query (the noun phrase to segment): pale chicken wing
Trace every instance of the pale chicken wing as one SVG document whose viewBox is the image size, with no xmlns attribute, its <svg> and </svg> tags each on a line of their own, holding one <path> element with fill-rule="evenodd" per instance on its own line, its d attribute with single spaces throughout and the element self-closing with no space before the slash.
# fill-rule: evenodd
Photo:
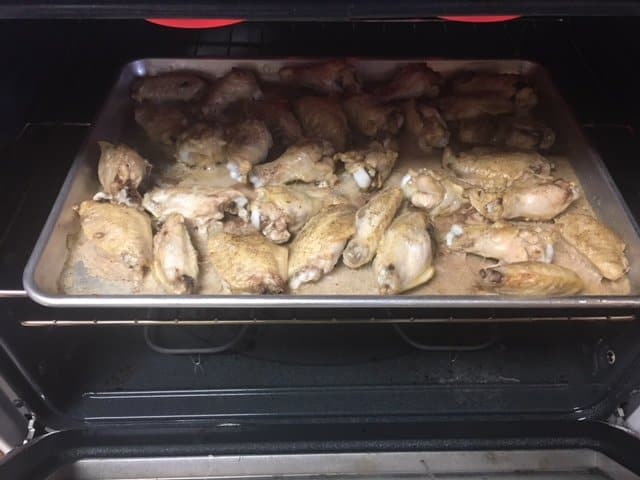
<svg viewBox="0 0 640 480">
<path fill-rule="evenodd" d="M 290 84 L 309 88 L 324 93 L 359 92 L 361 87 L 356 70 L 354 67 L 343 60 L 335 60 L 327 62 L 310 65 L 284 67 L 279 71 L 279 75 L 282 82 Z"/>
<path fill-rule="evenodd" d="M 517 180 L 533 175 L 548 176 L 553 165 L 539 154 L 534 152 L 508 151 L 496 151 L 489 149 L 474 149 L 456 155 L 450 148 L 445 148 L 442 160 L 442 167 L 447 169 L 466 182 L 472 185 L 481 187 L 488 190 L 503 189 L 507 187 Z"/>
<path fill-rule="evenodd" d="M 504 223 L 495 223 L 490 225 L 483 224 L 473 225 L 464 225 L 454 224 L 451 229 L 446 235 L 446 245 L 451 251 L 463 252 L 501 261 L 505 263 L 513 263 L 527 261 L 551 262 L 554 253 L 553 242 L 553 233 L 533 227 L 521 227 Z"/>
<path fill-rule="evenodd" d="M 152 262 L 152 232 L 150 219 L 147 215 L 136 208 L 103 202 L 89 201 L 83 201 L 77 210 L 80 220 L 81 231 L 89 248 L 85 248 L 85 252 L 92 252 L 84 255 L 85 265 L 90 271 L 98 276 L 111 280 L 133 281 L 139 284 Z"/>
<path fill-rule="evenodd" d="M 116 145 L 103 141 L 99 142 L 101 153 L 98 164 L 98 177 L 104 191 L 104 195 L 99 194 L 99 198 L 105 197 L 126 204 L 139 202 L 140 198 L 138 188 L 151 169 L 151 164 L 131 148 L 123 144 Z"/>
<path fill-rule="evenodd" d="M 403 123 L 403 115 L 398 109 L 390 105 L 383 105 L 378 98 L 372 95 L 365 93 L 351 96 L 343 102 L 344 110 L 353 128 L 368 137 L 378 137 L 397 134 Z"/>
<path fill-rule="evenodd" d="M 162 223 L 172 214 L 180 214 L 185 218 L 189 225 L 200 238 L 205 238 L 214 223 L 222 220 L 226 214 L 235 215 L 248 220 L 248 213 L 246 209 L 248 202 L 246 195 L 241 191 L 230 188 L 221 188 L 197 186 L 176 186 L 174 187 L 158 187 L 146 193 L 142 203 L 143 207 Z"/>
<path fill-rule="evenodd" d="M 202 108 L 202 112 L 205 117 L 212 118 L 219 117 L 227 107 L 236 102 L 243 100 L 256 100 L 262 98 L 262 93 L 256 77 L 251 71 L 244 70 L 237 68 L 233 68 L 230 72 L 215 81 L 204 101 Z"/>
<path fill-rule="evenodd" d="M 600 272 L 604 278 L 611 280 L 619 280 L 629 269 L 629 262 L 625 254 L 626 245 L 614 231 L 593 217 L 585 214 L 566 214 L 556 220 L 560 228 L 561 234 L 565 240 L 589 260 Z"/>
<path fill-rule="evenodd" d="M 464 143 L 474 145 L 485 145 L 502 146 L 524 150 L 531 150 L 535 149 L 544 150 L 549 149 L 555 142 L 555 134 L 552 129 L 528 117 L 514 116 L 501 116 L 484 116 L 459 122 L 457 132 L 458 140 Z"/>
<path fill-rule="evenodd" d="M 396 218 L 382 237 L 373 264 L 375 274 L 379 292 L 384 295 L 398 294 L 428 282 L 434 275 L 432 242 L 428 230 L 428 220 L 424 212 L 409 211 Z"/>
<path fill-rule="evenodd" d="M 404 103 L 404 111 L 406 127 L 418 140 L 418 144 L 421 150 L 428 153 L 434 148 L 445 148 L 449 143 L 450 133 L 447 125 L 436 108 L 431 106 L 416 102 L 414 98 Z"/>
<path fill-rule="evenodd" d="M 191 167 L 208 168 L 226 162 L 226 155 L 225 148 L 227 144 L 225 137 L 225 133 L 222 127 L 201 123 L 197 123 L 182 133 L 177 139 L 175 157 L 177 161 Z"/>
<path fill-rule="evenodd" d="M 340 104 L 336 100 L 329 98 L 308 96 L 302 97 L 294 101 L 294 110 L 307 137 L 323 139 L 330 142 L 338 152 L 345 149 L 349 138 L 349 129 L 347 119 Z"/>
<path fill-rule="evenodd" d="M 228 143 L 226 147 L 227 165 L 231 178 L 242 183 L 246 183 L 247 177 L 253 166 L 262 162 L 266 159 L 273 142 L 272 136 L 263 121 L 255 119 L 247 119 L 231 127 L 227 135 Z"/>
<path fill-rule="evenodd" d="M 530 296 L 564 296 L 577 294 L 585 287 L 582 279 L 573 271 L 558 265 L 532 261 L 528 261 L 480 269 L 480 286 L 486 289 L 500 294 Z"/>
<path fill-rule="evenodd" d="M 156 104 L 148 102 L 144 102 L 135 106 L 134 117 L 137 124 L 141 126 L 147 135 L 152 141 L 167 145 L 174 145 L 180 134 L 189 124 L 189 118 L 185 109 L 174 104 Z"/>
<path fill-rule="evenodd" d="M 444 119 L 449 122 L 475 118 L 479 117 L 514 113 L 516 109 L 514 104 L 511 100 L 495 94 L 485 94 L 483 95 L 466 95 L 441 97 L 432 101 L 433 105 L 438 108 Z"/>
<path fill-rule="evenodd" d="M 525 78 L 519 74 L 499 73 L 475 72 L 462 72 L 453 77 L 450 83 L 451 89 L 453 93 L 462 95 L 490 93 L 512 100 L 518 109 L 523 110 L 527 110 L 532 108 L 537 104 L 538 98 L 534 88 L 530 86 Z"/>
<path fill-rule="evenodd" d="M 375 255 L 380 239 L 391 223 L 402 203 L 403 199 L 402 191 L 398 188 L 389 188 L 378 193 L 356 212 L 355 221 L 355 234 L 348 243 L 343 253 L 343 262 L 350 268 L 359 268 L 372 260 Z"/>
<path fill-rule="evenodd" d="M 272 185 L 256 189 L 256 199 L 250 204 L 251 216 L 251 221 L 254 227 L 260 231 L 269 239 L 275 243 L 283 243 L 288 241 L 293 233 L 297 232 L 302 228 L 309 218 L 316 214 L 332 196 L 326 188 L 319 188 L 306 185 L 302 188 L 296 185 Z"/>
<path fill-rule="evenodd" d="M 436 173 L 434 170 L 422 169 L 418 171 L 411 170 L 401 179 L 401 186 L 405 196 L 413 206 L 426 210 L 431 217 L 444 216 L 453 214 L 462 207 L 468 204 L 465 193 L 465 188 L 456 180 L 445 174 Z"/>
<path fill-rule="evenodd" d="M 368 148 L 353 150 L 337 153 L 335 159 L 341 161 L 344 165 L 347 172 L 353 176 L 353 178 L 359 189 L 364 190 L 375 189 L 381 188 L 386 180 L 390 175 L 398 157 L 398 152 L 385 144 L 378 142 L 371 142 Z"/>
<path fill-rule="evenodd" d="M 196 291 L 199 272 L 198 257 L 185 224 L 185 219 L 179 214 L 172 214 L 167 217 L 162 226 L 153 239 L 153 273 L 166 292 L 179 295 L 191 294 Z"/>
<path fill-rule="evenodd" d="M 230 293 L 255 294 L 273 294 L 282 293 L 286 288 L 288 251 L 286 247 L 275 245 L 259 233 L 248 235 L 234 235 L 222 232 L 212 234 L 208 242 L 208 252 L 211 263 L 222 280 L 225 290 Z"/>
<path fill-rule="evenodd" d="M 334 150 L 329 142 L 321 140 L 317 141 L 304 140 L 291 146 L 276 160 L 254 167 L 249 178 L 252 184 L 257 188 L 268 185 L 282 185 L 296 182 L 326 184 L 332 185 L 336 180 L 334 173 L 335 161 L 333 157 Z"/>
<path fill-rule="evenodd" d="M 427 97 L 432 98 L 438 96 L 440 93 L 443 80 L 441 75 L 431 69 L 425 63 L 414 63 L 401 67 L 387 84 L 378 90 L 378 94 L 384 102 L 422 97 Z"/>
<path fill-rule="evenodd" d="M 483 216 L 493 221 L 504 219 L 521 219 L 533 221 L 540 221 L 551 220 L 564 211 L 576 200 L 580 197 L 579 189 L 572 183 L 561 179 L 536 181 L 534 176 L 531 181 L 516 182 L 501 192 L 487 192 L 479 188 L 468 191 L 468 196 L 471 204 Z"/>
<path fill-rule="evenodd" d="M 347 242 L 355 230 L 354 222 L 355 214 L 355 208 L 347 204 L 338 204 L 323 208 L 314 216 L 310 219 L 294 239 L 290 247 L 289 268 L 289 286 L 295 290 L 305 283 L 318 281 L 324 275 L 332 271 L 340 257 Z"/>
<path fill-rule="evenodd" d="M 195 100 L 203 94 L 207 86 L 207 82 L 199 76 L 190 73 L 176 72 L 171 72 L 152 76 L 143 77 L 134 81 L 131 93 L 132 98 L 138 102 L 148 101 L 156 103 L 167 102 L 190 101 Z"/>
</svg>

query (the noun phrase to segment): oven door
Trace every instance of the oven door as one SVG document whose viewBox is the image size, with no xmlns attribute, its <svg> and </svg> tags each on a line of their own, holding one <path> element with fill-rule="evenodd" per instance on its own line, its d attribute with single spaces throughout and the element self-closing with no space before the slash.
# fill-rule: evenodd
<svg viewBox="0 0 640 480">
<path fill-rule="evenodd" d="M 129 428 L 125 426 L 51 433 L 11 452 L 0 465 L 0 478 L 37 480 L 42 479 L 88 480 L 119 479 L 217 479 L 242 477 L 249 479 L 283 477 L 315 479 L 329 476 L 373 479 L 409 477 L 459 479 L 512 479 L 519 478 L 542 479 L 640 479 L 640 440 L 627 431 L 600 422 L 475 422 L 433 423 L 410 422 L 380 424 L 328 423 L 314 424 L 286 423 L 266 425 L 246 424 L 220 424 L 210 427 L 200 426 Z"/>
</svg>

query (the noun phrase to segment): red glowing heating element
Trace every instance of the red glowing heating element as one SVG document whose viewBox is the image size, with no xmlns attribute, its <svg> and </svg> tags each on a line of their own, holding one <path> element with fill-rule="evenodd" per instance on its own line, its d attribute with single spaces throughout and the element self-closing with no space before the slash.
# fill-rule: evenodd
<svg viewBox="0 0 640 480">
<path fill-rule="evenodd" d="M 146 19 L 151 23 L 167 27 L 186 29 L 197 29 L 218 28 L 232 25 L 240 23 L 244 21 L 243 19 L 159 19 Z"/>
</svg>

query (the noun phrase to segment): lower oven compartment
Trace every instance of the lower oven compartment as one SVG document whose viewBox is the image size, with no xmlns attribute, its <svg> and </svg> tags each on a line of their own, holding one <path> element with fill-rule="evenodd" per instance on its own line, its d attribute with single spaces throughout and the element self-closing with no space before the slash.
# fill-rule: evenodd
<svg viewBox="0 0 640 480">
<path fill-rule="evenodd" d="M 3 119 L 5 174 L 0 178 L 3 203 L 0 272 L 2 299 L 2 371 L 45 424 L 59 428 L 115 422 L 194 420 L 218 424 L 307 417 L 388 418 L 608 418 L 637 385 L 640 357 L 640 332 L 635 311 L 603 309 L 501 312 L 503 319 L 525 320 L 497 324 L 497 311 L 429 311 L 414 320 L 436 320 L 436 325 L 411 325 L 411 311 L 389 311 L 374 325 L 367 311 L 335 312 L 331 318 L 320 318 L 300 311 L 236 312 L 236 319 L 250 324 L 244 336 L 229 350 L 215 355 L 204 351 L 230 342 L 241 326 L 220 326 L 216 310 L 101 309 L 54 309 L 38 306 L 23 296 L 20 278 L 26 261 L 71 162 L 120 66 L 134 58 L 160 56 L 401 56 L 530 58 L 547 67 L 610 171 L 636 219 L 640 217 L 640 206 L 635 177 L 639 147 L 634 128 L 639 126 L 634 70 L 638 56 L 632 34 L 639 21 L 628 18 L 547 18 L 481 26 L 432 21 L 419 23 L 361 23 L 251 24 L 201 32 L 168 30 L 139 21 L 7 22 L 3 32 L 20 53 L 7 54 L 4 82 L 15 91 L 13 115 Z M 395 327 L 384 322 L 392 317 L 408 323 Z M 282 325 L 257 324 L 268 319 L 279 319 Z M 181 326 L 181 321 L 214 325 Z M 604 33 L 594 39 L 594 29 Z"/>
</svg>

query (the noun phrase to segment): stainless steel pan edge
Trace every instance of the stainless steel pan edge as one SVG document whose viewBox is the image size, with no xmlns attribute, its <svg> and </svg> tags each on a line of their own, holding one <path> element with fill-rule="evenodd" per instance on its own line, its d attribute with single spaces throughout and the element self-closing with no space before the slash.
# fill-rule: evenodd
<svg viewBox="0 0 640 480">
<path fill-rule="evenodd" d="M 80 169 L 87 160 L 88 149 L 96 140 L 98 128 L 104 121 L 111 104 L 117 99 L 119 92 L 114 89 L 104 102 L 91 133 L 83 144 L 73 163 L 27 264 L 23 276 L 23 285 L 30 298 L 42 305 L 54 307 L 91 307 L 230 308 L 245 308 L 364 309 L 427 309 L 431 308 L 472 309 L 543 309 L 636 308 L 640 306 L 640 296 L 636 294 L 621 296 L 584 296 L 549 298 L 482 296 L 467 295 L 455 296 L 433 295 L 429 296 L 323 295 L 308 296 L 298 295 L 219 295 L 213 296 L 201 295 L 185 296 L 163 295 L 69 295 L 49 293 L 41 288 L 36 281 L 36 272 L 42 260 L 44 250 L 51 238 L 68 201 L 68 196 Z M 591 163 L 597 168 L 599 176 L 598 181 L 603 182 L 610 200 L 614 200 L 636 238 L 640 237 L 638 226 L 600 157 L 591 147 L 565 100 L 559 95 L 544 67 L 532 61 L 510 60 L 506 64 L 518 65 L 524 73 L 535 72 L 538 81 L 545 82 L 560 113 L 572 132 L 572 142 L 581 144 Z M 205 59 L 140 59 L 125 65 L 119 75 L 117 85 L 128 84 L 126 80 L 132 76 L 153 73 L 158 64 L 165 65 L 170 69 L 194 69 L 193 64 L 200 62 L 219 62 L 228 65 L 249 66 L 277 61 L 290 64 L 318 61 L 322 59 L 225 59 L 221 60 Z M 451 63 L 467 65 L 469 69 L 505 60 L 452 60 Z M 423 58 L 401 59 L 367 59 L 362 62 L 373 62 L 377 61 L 402 63 L 430 60 Z M 260 73 L 269 75 L 274 71 L 261 71 Z"/>
</svg>

